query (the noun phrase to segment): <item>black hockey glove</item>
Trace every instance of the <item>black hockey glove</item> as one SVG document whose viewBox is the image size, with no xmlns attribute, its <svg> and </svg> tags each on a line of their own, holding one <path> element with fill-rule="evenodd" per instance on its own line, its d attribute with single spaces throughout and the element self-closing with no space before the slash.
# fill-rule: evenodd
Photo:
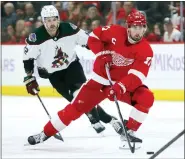
<svg viewBox="0 0 185 159">
<path fill-rule="evenodd" d="M 36 95 L 38 93 L 34 91 L 36 90 L 37 91 L 40 91 L 38 84 L 35 77 L 33 76 L 28 76 L 24 77 L 24 82 L 26 85 L 27 92 L 33 95 Z"/>
</svg>

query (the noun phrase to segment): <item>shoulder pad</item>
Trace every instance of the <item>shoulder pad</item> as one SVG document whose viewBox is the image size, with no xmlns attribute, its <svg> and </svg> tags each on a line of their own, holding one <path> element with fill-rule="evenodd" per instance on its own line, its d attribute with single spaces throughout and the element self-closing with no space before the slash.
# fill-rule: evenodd
<svg viewBox="0 0 185 159">
<path fill-rule="evenodd" d="M 42 26 L 36 29 L 36 30 L 29 34 L 29 35 L 26 39 L 26 43 L 30 44 L 31 45 L 38 45 L 44 42 L 50 38 L 51 38 L 44 27 L 45 26 Z"/>
<path fill-rule="evenodd" d="M 72 35 L 77 33 L 80 29 L 75 25 L 71 23 L 65 22 L 61 22 L 60 25 L 60 29 L 61 35 L 62 37 Z"/>
</svg>

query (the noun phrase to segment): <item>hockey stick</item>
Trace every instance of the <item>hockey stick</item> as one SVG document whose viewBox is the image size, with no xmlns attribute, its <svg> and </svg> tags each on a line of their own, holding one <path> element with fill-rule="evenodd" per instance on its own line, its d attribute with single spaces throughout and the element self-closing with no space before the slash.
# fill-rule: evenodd
<svg viewBox="0 0 185 159">
<path fill-rule="evenodd" d="M 148 159 L 153 159 L 157 156 L 167 148 L 174 142 L 179 138 L 185 133 L 185 129 L 177 135 L 166 144 L 161 148 L 154 154 Z"/>
<path fill-rule="evenodd" d="M 33 90 L 37 96 L 40 102 L 48 116 L 51 121 L 51 117 L 45 106 L 40 97 L 37 90 L 33 89 Z M 60 133 L 58 132 L 59 133 L 54 135 L 55 138 L 64 142 L 64 141 Z"/>
<path fill-rule="evenodd" d="M 134 142 L 132 147 L 130 141 L 130 139 L 129 141 L 128 136 L 124 122 L 120 109 L 118 101 L 116 95 L 114 95 L 114 101 L 117 107 L 118 113 L 122 123 L 124 132 L 128 143 L 130 149 L 133 154 L 135 151 L 135 142 Z M 109 69 L 109 67 L 107 63 L 105 66 L 106 72 L 110 85 L 113 86 L 113 85 L 110 74 Z"/>
</svg>

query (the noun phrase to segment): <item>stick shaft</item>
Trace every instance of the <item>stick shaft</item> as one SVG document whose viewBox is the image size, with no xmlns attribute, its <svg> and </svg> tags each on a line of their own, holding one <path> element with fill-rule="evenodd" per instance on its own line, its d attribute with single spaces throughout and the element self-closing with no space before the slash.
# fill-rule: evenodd
<svg viewBox="0 0 185 159">
<path fill-rule="evenodd" d="M 36 94 L 40 102 L 43 107 L 49 118 L 50 120 L 51 118 L 51 117 L 49 113 L 43 103 L 39 95 L 37 94 L 39 93 Z"/>
<path fill-rule="evenodd" d="M 131 151 L 133 154 L 135 151 L 135 144 L 134 142 L 132 147 L 131 144 L 128 138 L 128 136 L 124 122 L 124 120 L 122 116 L 118 101 L 116 95 L 114 95 L 114 101 L 116 105 L 118 112 L 120 118 L 123 126 L 124 133 L 127 139 L 128 144 Z M 106 72 L 110 85 L 113 86 L 113 82 L 112 82 L 109 70 L 109 67 L 107 63 L 105 66 Z"/>
<path fill-rule="evenodd" d="M 44 104 L 39 95 L 37 90 L 34 89 L 33 91 L 34 91 L 38 98 L 40 102 L 48 116 L 51 121 L 51 117 Z M 64 141 L 60 133 L 59 132 L 53 136 L 56 137 L 54 138 Z M 58 135 L 57 136 L 57 134 L 58 134 Z"/>
<path fill-rule="evenodd" d="M 167 143 L 154 154 L 148 159 L 153 159 L 166 149 L 173 143 L 178 139 L 185 133 L 185 129 L 182 131 Z"/>
</svg>

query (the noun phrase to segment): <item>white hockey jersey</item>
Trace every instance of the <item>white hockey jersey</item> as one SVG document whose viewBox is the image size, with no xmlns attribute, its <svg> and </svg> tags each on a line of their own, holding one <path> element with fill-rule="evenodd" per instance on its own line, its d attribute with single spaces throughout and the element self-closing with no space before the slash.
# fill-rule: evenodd
<svg viewBox="0 0 185 159">
<path fill-rule="evenodd" d="M 72 62 L 76 59 L 75 46 L 78 45 L 85 45 L 87 44 L 88 36 L 85 31 L 82 30 L 78 28 L 74 25 L 70 23 L 67 23 L 61 22 L 59 26 L 59 30 L 58 31 L 57 36 L 53 37 L 50 36 L 47 32 L 44 26 L 42 26 L 32 33 L 29 36 L 26 40 L 27 45 L 26 45 L 24 49 L 23 60 L 24 61 L 32 59 L 36 60 L 36 63 L 39 68 L 45 69 L 48 73 L 52 73 L 61 70 L 66 69 L 70 64 Z"/>
</svg>

